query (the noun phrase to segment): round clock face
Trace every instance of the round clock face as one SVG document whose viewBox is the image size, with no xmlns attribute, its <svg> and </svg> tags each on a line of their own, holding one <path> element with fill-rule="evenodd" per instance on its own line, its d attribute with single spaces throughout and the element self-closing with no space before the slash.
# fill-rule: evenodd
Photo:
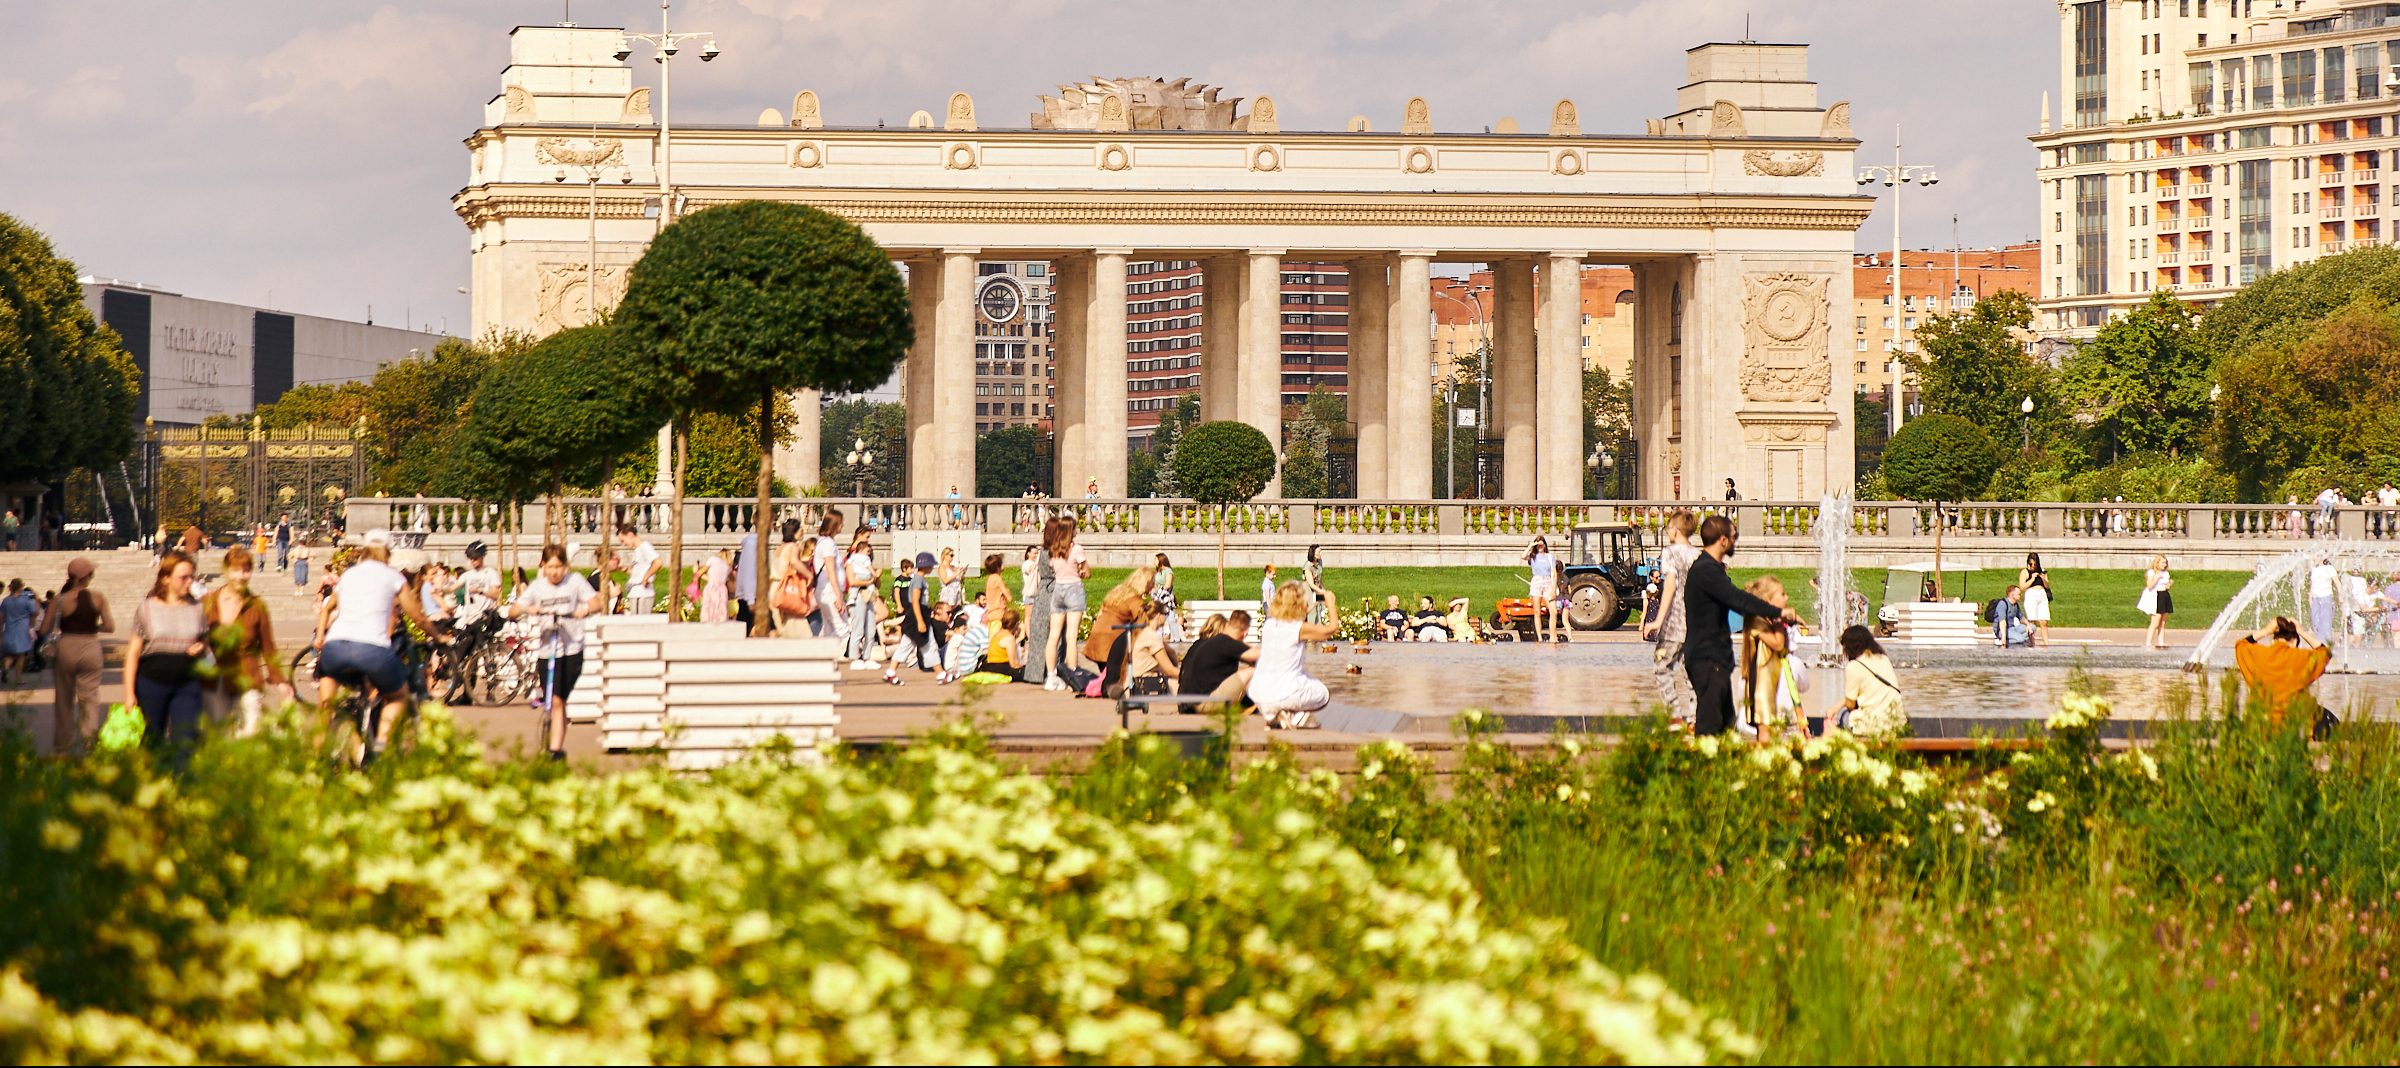
<svg viewBox="0 0 2400 1068">
<path fill-rule="evenodd" d="M 980 291 L 978 301 L 983 314 L 990 321 L 996 323 L 1011 323 L 1022 311 L 1023 297 L 1018 285 L 1012 280 L 1003 276 L 997 276 L 987 280 Z"/>
</svg>

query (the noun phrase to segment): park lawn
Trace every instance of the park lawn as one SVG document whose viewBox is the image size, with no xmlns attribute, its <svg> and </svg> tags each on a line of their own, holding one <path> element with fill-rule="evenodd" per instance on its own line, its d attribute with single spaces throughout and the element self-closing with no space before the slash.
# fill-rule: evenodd
<svg viewBox="0 0 2400 1068">
<path fill-rule="evenodd" d="M 1380 609 L 1386 595 L 1397 594 L 1411 611 L 1420 595 L 1433 596 L 1439 605 L 1456 596 L 1467 596 L 1476 615 L 1487 615 L 1497 598 L 1525 596 L 1527 572 L 1522 567 L 1441 567 L 1327 568 L 1324 581 L 1347 610 L 1355 610 L 1362 595 Z M 2141 628 L 2147 620 L 2134 606 L 2143 580 L 2140 571 L 2115 569 L 2052 569 L 2052 623 L 2058 627 Z M 2176 571 L 2174 629 L 2204 629 L 2251 575 L 2247 571 Z M 1798 612 L 1814 618 L 1814 598 L 1807 584 L 1815 569 L 1791 568 L 1747 568 L 1736 565 L 1729 573 L 1738 585 L 1764 573 L 1782 579 Z M 1945 594 L 1987 602 L 2015 580 L 2015 574 L 1993 570 L 1964 573 L 1964 589 L 1959 588 L 1960 572 L 1946 571 Z M 1215 599 L 1215 571 L 1210 565 L 1177 567 L 1177 591 L 1182 601 Z M 1255 598 L 1261 572 L 1254 567 L 1226 571 L 1226 593 L 1231 600 Z M 1883 607 L 1884 569 L 1853 569 L 1853 586 L 1865 591 L 1876 609 Z M 1094 601 L 1127 575 L 1130 569 L 1096 568 L 1086 586 Z M 1297 565 L 1277 571 L 1279 578 L 1298 578 Z"/>
</svg>

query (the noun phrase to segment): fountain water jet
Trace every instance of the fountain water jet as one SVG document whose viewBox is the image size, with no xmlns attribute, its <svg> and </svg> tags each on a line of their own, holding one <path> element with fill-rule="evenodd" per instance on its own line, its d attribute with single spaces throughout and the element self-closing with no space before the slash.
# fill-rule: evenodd
<svg viewBox="0 0 2400 1068">
<path fill-rule="evenodd" d="M 1839 636 L 1853 621 L 1849 618 L 1848 605 L 1850 574 L 1847 563 L 1847 546 L 1852 530 L 1853 504 L 1848 496 L 1840 494 L 1827 494 L 1821 500 L 1815 523 L 1820 555 L 1817 577 L 1817 612 L 1820 643 L 1818 660 L 1821 665 L 1839 664 Z"/>
<path fill-rule="evenodd" d="M 2400 659 L 2367 650 L 2361 639 L 2374 632 L 2371 626 L 2361 635 L 2353 625 L 2367 605 L 2362 603 L 2349 576 L 2368 576 L 2370 597 L 2377 581 L 2400 571 L 2400 544 L 2327 539 L 2312 542 L 2259 564 L 2252 578 L 2238 591 L 2203 634 L 2185 666 L 2191 672 L 2205 669 L 2228 641 L 2240 636 L 2234 632 L 2254 630 L 2278 615 L 2293 619 L 2313 631 L 2310 608 L 2310 572 L 2321 560 L 2332 564 L 2340 577 L 2334 584 L 2334 625 L 2329 634 L 2314 634 L 2332 650 L 2334 672 L 2400 672 Z M 2357 655 L 2364 650 L 2368 663 L 2362 666 Z"/>
</svg>

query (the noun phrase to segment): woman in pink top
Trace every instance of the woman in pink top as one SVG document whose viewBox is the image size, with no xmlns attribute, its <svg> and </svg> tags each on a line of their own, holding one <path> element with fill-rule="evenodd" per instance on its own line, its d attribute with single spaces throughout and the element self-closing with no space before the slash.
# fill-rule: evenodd
<svg viewBox="0 0 2400 1068">
<path fill-rule="evenodd" d="M 1046 532 L 1044 550 L 1048 554 L 1053 575 L 1049 635 L 1049 640 L 1058 644 L 1060 651 L 1053 663 L 1060 666 L 1075 665 L 1078 653 L 1077 631 L 1088 604 L 1083 583 L 1090 570 L 1083 550 L 1076 540 L 1077 526 L 1075 519 L 1063 516 L 1053 521 Z M 1066 689 L 1054 671 L 1044 686 L 1049 689 Z"/>
</svg>

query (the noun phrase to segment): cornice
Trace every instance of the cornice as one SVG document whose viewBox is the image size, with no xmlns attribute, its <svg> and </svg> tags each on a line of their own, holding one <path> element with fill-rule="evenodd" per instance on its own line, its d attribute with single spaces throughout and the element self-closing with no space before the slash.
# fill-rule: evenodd
<svg viewBox="0 0 2400 1068">
<path fill-rule="evenodd" d="M 1861 145 L 1859 138 L 1791 135 L 1721 136 L 1698 134 L 1586 134 L 1558 136 L 1529 132 L 1511 134 L 1460 132 L 1405 134 L 1394 131 L 1279 131 L 1275 132 L 1154 130 L 1110 131 L 1002 129 L 959 131 L 897 127 L 688 125 L 679 123 L 672 128 L 677 141 L 694 138 L 783 142 L 796 138 L 819 141 L 858 140 L 1051 144 L 1084 142 L 1095 147 L 1123 143 L 1308 144 L 1399 148 L 1432 144 L 1517 146 L 1543 148 L 1575 147 L 1683 152 L 1697 148 L 1736 150 L 1767 149 L 1840 150 Z M 636 140 L 656 140 L 655 125 L 597 124 L 516 124 L 480 127 L 464 140 L 470 145 L 506 137 L 574 137 L 615 136 Z"/>
<path fill-rule="evenodd" d="M 1134 194 L 954 190 L 911 194 L 899 191 L 773 188 L 685 189 L 693 209 L 754 199 L 805 202 L 860 224 L 1248 225 L 1546 227 L 1706 229 L 1856 230 L 1872 209 L 1873 199 L 1859 196 L 1697 196 L 1681 194 L 1520 197 L 1478 194 L 1205 194 L 1145 192 Z M 589 209 L 586 197 L 552 193 L 540 186 L 465 189 L 453 199 L 454 209 L 470 226 L 507 218 L 581 219 Z M 598 202 L 601 218 L 641 218 L 640 198 L 603 198 Z"/>
</svg>

